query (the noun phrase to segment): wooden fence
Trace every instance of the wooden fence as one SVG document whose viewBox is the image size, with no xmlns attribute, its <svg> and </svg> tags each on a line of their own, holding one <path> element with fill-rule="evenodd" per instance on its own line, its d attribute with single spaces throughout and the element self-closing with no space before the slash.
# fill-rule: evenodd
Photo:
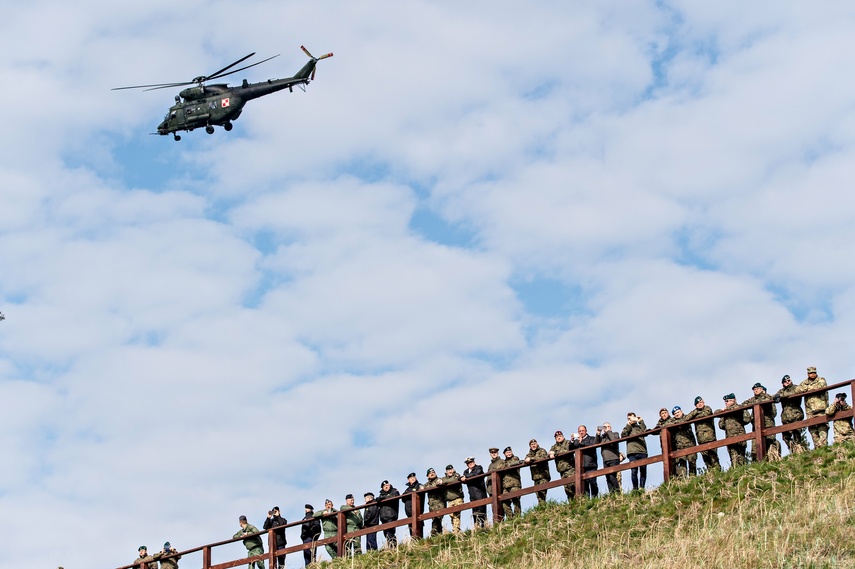
<svg viewBox="0 0 855 569">
<path fill-rule="evenodd" d="M 491 497 L 435 511 L 422 513 L 424 498 L 428 490 L 421 490 L 405 495 L 412 500 L 412 516 L 401 518 L 395 521 L 347 533 L 345 514 L 353 510 L 335 512 L 323 517 L 336 516 L 337 535 L 307 543 L 296 544 L 277 550 L 274 531 L 301 526 L 306 521 L 302 520 L 260 532 L 253 535 L 267 535 L 267 553 L 250 558 L 245 557 L 214 564 L 212 560 L 212 550 L 244 540 L 246 536 L 220 541 L 181 551 L 165 558 L 201 552 L 203 569 L 226 569 L 264 560 L 273 568 L 275 557 L 334 544 L 340 556 L 345 550 L 345 541 L 368 534 L 410 525 L 412 535 L 422 537 L 425 521 L 485 505 L 491 505 L 493 524 L 503 520 L 502 501 L 566 485 L 571 479 L 560 478 L 506 493 L 494 492 Z M 583 448 L 590 453 L 592 449 L 640 438 L 637 435 L 574 449 L 575 471 L 575 485 L 576 497 L 583 496 L 585 480 L 657 463 L 662 463 L 664 481 L 668 481 L 675 473 L 677 458 L 739 442 L 753 440 L 757 461 L 766 457 L 766 437 L 824 423 L 838 419 L 852 418 L 855 414 L 852 409 L 829 416 L 824 415 L 773 427 L 765 427 L 763 407 L 767 402 L 746 406 L 738 406 L 701 418 L 679 423 L 683 425 L 715 419 L 738 410 L 753 409 L 753 432 L 677 450 L 671 440 L 672 425 L 648 430 L 642 436 L 658 435 L 661 443 L 661 454 L 643 459 L 585 472 L 581 469 Z M 483 474 L 466 480 L 491 477 L 493 490 L 502 488 L 501 476 L 504 471 L 519 469 L 539 463 L 551 462 L 569 453 L 550 458 Z M 789 399 L 849 387 L 849 401 L 853 401 L 855 379 L 781 399 Z M 381 505 L 385 502 L 401 501 L 402 497 L 376 501 L 372 504 Z M 138 566 L 138 562 L 117 569 L 131 569 Z M 353 508 L 359 510 L 366 508 L 369 504 L 361 504 Z M 460 482 L 442 485 L 448 487 L 466 483 Z"/>
</svg>

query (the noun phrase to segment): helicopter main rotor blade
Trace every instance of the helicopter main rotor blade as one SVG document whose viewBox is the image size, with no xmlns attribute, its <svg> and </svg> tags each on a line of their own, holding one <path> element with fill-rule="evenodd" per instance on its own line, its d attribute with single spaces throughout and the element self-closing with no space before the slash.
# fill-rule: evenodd
<svg viewBox="0 0 855 569">
<path fill-rule="evenodd" d="M 240 63 L 253 56 L 257 52 L 253 52 L 248 55 L 221 69 L 205 77 L 205 80 L 215 77 L 234 66 Z"/>
<path fill-rule="evenodd" d="M 275 55 L 255 63 L 234 70 L 227 73 L 216 74 L 206 77 L 205 80 L 217 79 L 223 77 L 236 73 L 255 66 L 268 61 L 279 56 L 280 54 Z"/>
<path fill-rule="evenodd" d="M 144 85 L 130 86 L 110 89 L 113 90 L 122 90 L 131 89 L 144 88 L 148 90 L 171 87 L 186 85 L 194 83 L 192 82 L 170 83 L 154 84 Z"/>
</svg>

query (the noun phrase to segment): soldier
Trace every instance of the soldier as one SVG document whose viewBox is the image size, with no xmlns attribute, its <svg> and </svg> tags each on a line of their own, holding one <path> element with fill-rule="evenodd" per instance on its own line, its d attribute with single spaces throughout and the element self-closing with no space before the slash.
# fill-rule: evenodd
<svg viewBox="0 0 855 569">
<path fill-rule="evenodd" d="M 287 520 L 280 515 L 280 510 L 278 506 L 274 506 L 268 513 L 268 515 L 263 525 L 263 529 L 268 530 L 275 528 L 280 529 L 273 529 L 275 537 L 276 550 L 284 549 L 287 545 L 285 528 L 279 527 L 288 524 Z M 285 568 L 285 555 L 280 555 L 275 558 L 277 568 Z"/>
<path fill-rule="evenodd" d="M 644 459 L 648 457 L 648 451 L 644 433 L 648 430 L 642 418 L 638 416 L 633 412 L 627 413 L 627 424 L 623 429 L 621 433 L 621 439 L 632 436 L 636 438 L 628 440 L 626 445 L 627 457 L 629 462 L 633 462 Z M 632 486 L 634 490 L 644 489 L 646 482 L 647 466 L 641 466 L 639 467 L 630 469 Z"/>
<path fill-rule="evenodd" d="M 619 450 L 619 443 L 615 442 L 611 442 L 600 447 L 604 468 L 617 465 L 621 462 L 621 454 Z M 598 439 L 602 442 L 613 441 L 617 441 L 620 437 L 616 432 L 612 431 L 610 423 L 604 421 L 602 428 L 598 427 L 597 434 Z M 607 485 L 610 493 L 620 493 L 621 489 L 617 475 L 618 473 L 606 474 Z"/>
<path fill-rule="evenodd" d="M 414 515 L 412 505 L 413 499 L 410 494 L 422 489 L 423 485 L 418 481 L 415 472 L 411 472 L 407 478 L 407 485 L 402 496 L 406 517 L 410 518 Z M 418 532 L 414 536 L 412 524 L 408 524 L 410 536 L 417 540 L 422 538 L 422 525 L 419 521 L 418 528 Z M 419 501 L 418 514 L 424 513 L 424 493 L 418 496 Z"/>
<path fill-rule="evenodd" d="M 321 537 L 321 523 L 315 518 L 314 509 L 311 504 L 304 504 L 305 511 L 304 522 L 301 526 L 301 540 L 303 544 L 313 544 L 311 548 L 303 549 L 304 562 L 304 566 L 307 567 L 316 560 L 316 553 L 317 549 L 314 543 Z M 330 506 L 333 504 L 330 501 Z"/>
<path fill-rule="evenodd" d="M 427 469 L 427 480 L 423 487 L 427 492 L 429 511 L 434 512 L 438 511 L 446 507 L 446 490 L 441 485 L 441 481 L 437 476 L 433 468 Z M 442 534 L 442 516 L 436 516 L 432 521 L 431 537 Z"/>
<path fill-rule="evenodd" d="M 808 419 L 825 415 L 825 411 L 828 406 L 828 395 L 827 391 L 822 391 L 818 393 L 814 393 L 805 396 L 805 408 Z M 816 367 L 807 367 L 808 377 L 797 386 L 796 393 L 803 393 L 828 386 L 824 377 L 817 377 Z M 813 441 L 814 448 L 827 445 L 827 440 L 829 428 L 827 423 L 807 427 Z"/>
<path fill-rule="evenodd" d="M 781 416 L 782 420 L 782 424 L 788 424 L 804 420 L 804 414 L 801 407 L 801 396 L 796 395 L 797 388 L 793 383 L 789 375 L 784 375 L 781 382 L 783 387 L 774 395 L 773 400 L 777 403 L 781 403 L 782 407 Z M 782 433 L 783 438 L 791 454 L 797 454 L 802 452 L 807 449 L 807 444 L 805 438 L 805 429 L 801 428 L 791 431 L 787 431 Z"/>
<path fill-rule="evenodd" d="M 324 536 L 325 539 L 337 536 L 338 531 L 337 516 L 335 515 L 338 511 L 333 506 L 333 502 L 329 499 L 325 499 L 325 509 L 314 514 L 315 519 L 320 518 Z M 336 542 L 332 542 L 325 545 L 326 550 L 331 559 L 335 559 L 338 554 Z"/>
<path fill-rule="evenodd" d="M 484 474 L 483 468 L 475 463 L 475 458 L 471 456 L 464 459 L 467 466 L 460 479 L 465 482 L 468 489 L 470 502 L 480 500 L 487 497 L 485 481 L 485 477 L 478 478 L 478 476 Z M 486 524 L 486 515 L 487 509 L 485 504 L 481 506 L 477 506 L 472 509 L 473 515 L 473 523 L 476 528 L 484 528 Z"/>
<path fill-rule="evenodd" d="M 236 539 L 244 536 L 243 543 L 248 552 L 247 556 L 248 558 L 264 554 L 263 541 L 259 535 L 254 535 L 260 532 L 255 526 L 248 524 L 246 516 L 242 515 L 239 518 L 239 524 L 241 528 L 232 538 Z M 247 565 L 252 569 L 253 564 L 259 569 L 264 569 L 265 565 L 263 560 L 258 560 Z"/>
<path fill-rule="evenodd" d="M 495 447 L 488 448 L 488 451 L 492 462 L 488 466 L 488 473 L 504 468 L 504 460 L 499 457 L 499 449 Z M 488 475 L 485 479 L 486 488 L 488 495 L 492 497 L 493 493 L 492 482 L 492 476 L 488 474 Z M 501 480 L 501 475 L 499 479 Z"/>
<path fill-rule="evenodd" d="M 589 472 L 597 469 L 598 463 L 596 447 L 590 447 L 600 442 L 599 436 L 595 437 L 588 434 L 587 429 L 585 425 L 580 425 L 577 432 L 572 435 L 571 445 L 574 449 L 578 448 L 582 448 L 582 466 L 583 472 Z M 595 476 L 594 477 L 583 480 L 585 494 L 592 498 L 598 496 L 598 484 Z"/>
<path fill-rule="evenodd" d="M 834 434 L 834 444 L 841 443 L 845 441 L 855 441 L 855 431 L 853 431 L 853 420 L 851 417 L 833 420 Z M 847 394 L 842 392 L 835 395 L 835 401 L 830 404 L 826 410 L 826 415 L 832 416 L 839 412 L 851 410 L 853 408 L 846 403 Z"/>
<path fill-rule="evenodd" d="M 355 510 L 355 497 L 351 494 L 346 494 L 346 504 L 341 506 L 339 510 L 345 513 L 346 533 L 356 532 L 364 527 L 363 517 L 359 510 Z M 345 550 L 344 557 L 354 557 L 362 554 L 361 545 L 361 537 L 352 537 L 345 540 L 344 545 Z"/>
<path fill-rule="evenodd" d="M 546 450 L 541 447 L 535 439 L 531 439 L 529 443 L 530 450 L 523 461 L 527 464 L 531 464 L 531 475 L 534 485 L 545 483 L 550 481 L 551 477 L 548 460 L 549 456 Z M 546 501 L 547 491 L 542 489 L 536 493 L 539 505 Z"/>
<path fill-rule="evenodd" d="M 685 416 L 680 406 L 675 406 L 672 410 L 672 424 L 671 432 L 676 450 L 683 450 L 696 446 L 697 444 L 691 425 L 685 423 Z M 676 471 L 678 476 L 693 476 L 697 474 L 697 469 L 696 465 L 697 457 L 697 453 L 693 453 L 677 459 L 676 464 Z"/>
<path fill-rule="evenodd" d="M 656 428 L 662 428 L 666 425 L 670 424 L 673 421 L 667 409 L 662 407 L 659 411 L 659 415 L 660 419 L 657 421 Z"/>
<path fill-rule="evenodd" d="M 502 492 L 505 493 L 521 489 L 521 474 L 519 468 L 513 468 L 502 472 Z M 516 516 L 522 514 L 521 505 L 521 499 L 520 496 L 502 501 L 502 504 L 505 518 Z M 521 460 L 513 454 L 512 448 L 509 446 L 504 449 L 504 468 L 506 468 L 524 464 Z"/>
<path fill-rule="evenodd" d="M 565 438 L 562 431 L 559 430 L 554 433 L 555 442 L 552 446 L 548 455 L 550 459 L 555 459 L 556 468 L 559 473 L 561 478 L 571 480 L 564 487 L 568 501 L 575 497 L 575 454 L 571 447 L 570 441 Z"/>
<path fill-rule="evenodd" d="M 750 422 L 750 416 L 748 411 L 743 409 L 722 415 L 719 419 L 718 428 L 726 432 L 726 437 L 732 437 L 746 434 L 743 426 Z M 745 455 L 746 445 L 745 440 L 737 443 L 729 444 L 727 446 L 732 466 L 746 465 L 746 460 Z M 736 407 L 736 399 L 734 394 L 731 393 L 724 396 L 725 408 L 716 412 L 718 413 Z"/>
<path fill-rule="evenodd" d="M 390 485 L 389 480 L 384 480 L 381 484 L 381 490 L 379 496 L 380 504 L 380 524 L 386 524 L 397 520 L 399 515 L 399 500 L 391 500 L 401 495 L 399 491 Z M 397 545 L 396 532 L 395 528 L 383 530 L 386 543 L 387 549 L 394 549 Z"/>
<path fill-rule="evenodd" d="M 710 406 L 706 406 L 702 396 L 697 396 L 694 400 L 694 409 L 683 417 L 685 421 L 690 421 L 704 417 L 710 418 L 694 423 L 696 437 L 698 445 L 717 441 L 715 429 L 714 420 L 712 417 L 713 412 Z M 717 449 L 713 448 L 701 452 L 707 471 L 714 470 L 721 470 L 721 467 Z"/>
<path fill-rule="evenodd" d="M 162 550 L 154 555 L 153 558 L 160 560 L 160 569 L 178 569 L 178 561 L 181 557 L 180 555 L 176 555 L 173 557 L 168 557 L 164 559 L 165 556 L 169 556 L 177 554 L 177 550 L 171 546 L 170 542 L 165 542 Z"/>
<path fill-rule="evenodd" d="M 141 569 L 157 569 L 157 563 L 154 558 L 148 554 L 147 550 L 147 546 L 141 545 L 138 549 L 138 558 L 134 560 L 134 565 L 139 565 Z"/>
<path fill-rule="evenodd" d="M 447 507 L 453 507 L 464 503 L 464 496 L 463 485 L 461 482 L 461 476 L 456 472 L 454 466 L 449 464 L 446 468 L 445 476 L 441 480 L 441 484 L 446 485 L 446 499 Z M 450 514 L 453 533 L 458 534 L 461 530 L 461 512 L 455 512 Z"/>
<path fill-rule="evenodd" d="M 757 403 L 763 403 L 764 427 L 768 428 L 776 426 L 774 420 L 777 415 L 777 410 L 772 397 L 768 394 L 766 389 L 761 383 L 757 382 L 752 387 L 754 396 L 743 402 L 742 405 L 753 405 Z M 774 460 L 780 459 L 780 443 L 774 435 L 765 437 L 768 457 Z M 751 460 L 756 462 L 756 451 L 752 441 L 751 452 Z M 753 410 L 748 412 L 753 422 Z"/>
<path fill-rule="evenodd" d="M 374 495 L 371 491 L 364 494 L 365 503 L 369 505 L 364 509 L 363 520 L 363 524 L 364 528 L 372 527 L 379 525 L 380 515 L 380 508 Z M 377 540 L 377 532 L 366 534 L 366 551 L 374 551 L 378 549 Z"/>
</svg>

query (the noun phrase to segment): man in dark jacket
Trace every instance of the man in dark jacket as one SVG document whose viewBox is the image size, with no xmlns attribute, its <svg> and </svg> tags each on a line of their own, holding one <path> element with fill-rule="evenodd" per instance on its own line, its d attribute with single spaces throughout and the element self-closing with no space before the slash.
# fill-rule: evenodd
<svg viewBox="0 0 855 569">
<path fill-rule="evenodd" d="M 391 522 L 397 521 L 399 516 L 399 500 L 392 498 L 396 498 L 401 495 L 398 490 L 391 486 L 388 480 L 384 480 L 381 484 L 381 490 L 379 494 L 380 508 L 380 523 L 385 524 Z M 387 549 L 394 549 L 397 545 L 396 532 L 395 528 L 383 530 L 386 543 Z"/>
<path fill-rule="evenodd" d="M 268 513 L 267 519 L 264 522 L 263 529 L 268 530 L 272 529 L 275 536 L 276 550 L 285 549 L 287 543 L 285 532 L 285 528 L 280 528 L 288 523 L 286 518 L 281 517 L 279 506 L 274 506 Z M 285 568 L 285 555 L 276 556 L 276 568 Z"/>
<path fill-rule="evenodd" d="M 621 462 L 618 442 L 611 442 L 600 447 L 604 468 L 617 465 Z M 618 433 L 612 431 L 610 423 L 604 421 L 602 430 L 598 428 L 598 436 L 601 442 L 617 441 L 621 438 Z M 617 473 L 606 474 L 607 485 L 610 493 L 620 493 L 621 489 L 618 480 Z"/>
<path fill-rule="evenodd" d="M 621 433 L 621 438 L 632 437 L 637 437 L 628 440 L 626 446 L 627 456 L 629 463 L 648 458 L 648 451 L 644 433 L 648 430 L 642 418 L 637 416 L 634 412 L 627 413 L 627 424 L 623 429 Z M 633 490 L 644 489 L 646 481 L 647 469 L 646 465 L 640 467 L 631 469 L 631 478 Z"/>
<path fill-rule="evenodd" d="M 315 518 L 312 504 L 305 504 L 305 511 L 304 522 L 301 527 L 301 540 L 303 544 L 313 543 L 320 539 L 321 533 L 321 525 L 319 520 Z M 312 547 L 304 550 L 303 553 L 305 567 L 316 561 L 316 546 L 313 545 Z"/>
<path fill-rule="evenodd" d="M 364 493 L 365 503 L 369 505 L 365 508 L 363 516 L 363 527 L 367 528 L 379 525 L 380 517 L 380 508 L 372 492 Z M 366 551 L 378 550 L 377 541 L 377 532 L 366 534 Z"/>
<path fill-rule="evenodd" d="M 483 468 L 476 464 L 474 457 L 469 456 L 465 460 L 466 468 L 463 473 L 461 480 L 466 483 L 468 490 L 470 502 L 483 499 L 487 497 L 485 481 L 484 477 L 474 478 L 484 474 Z M 473 521 L 476 528 L 484 528 L 487 516 L 487 505 L 473 507 Z"/>
<path fill-rule="evenodd" d="M 415 473 L 411 472 L 407 478 L 408 483 L 402 497 L 402 501 L 404 505 L 405 515 L 409 518 L 413 517 L 412 496 L 407 495 L 422 489 L 422 484 L 418 481 Z M 418 527 L 419 531 L 414 537 L 413 533 L 412 524 L 408 524 L 410 535 L 416 539 L 422 539 L 423 525 L 420 523 Z M 418 495 L 419 501 L 418 514 L 422 514 L 424 511 L 425 494 Z"/>
<path fill-rule="evenodd" d="M 578 448 L 582 448 L 582 466 L 583 472 L 589 472 L 597 469 L 598 463 L 596 448 L 584 448 L 600 443 L 599 437 L 590 436 L 585 425 L 580 425 L 577 432 L 572 435 L 571 445 L 574 449 Z M 596 477 L 583 480 L 585 494 L 591 497 L 598 497 L 598 487 Z"/>
</svg>

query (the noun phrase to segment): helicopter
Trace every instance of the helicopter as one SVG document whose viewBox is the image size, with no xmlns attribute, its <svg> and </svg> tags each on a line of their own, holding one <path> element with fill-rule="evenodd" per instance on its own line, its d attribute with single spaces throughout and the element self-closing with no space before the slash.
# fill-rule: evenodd
<svg viewBox="0 0 855 569">
<path fill-rule="evenodd" d="M 111 90 L 142 89 L 146 91 L 195 85 L 182 90 L 175 97 L 175 104 L 170 107 L 164 119 L 157 127 L 157 132 L 152 134 L 164 135 L 172 134 L 176 141 L 181 141 L 180 131 L 192 131 L 203 126 L 208 134 L 213 134 L 216 126 L 221 126 L 227 131 L 231 131 L 233 127 L 232 122 L 239 117 L 248 101 L 279 91 L 287 89 L 292 92 L 295 85 L 305 90 L 305 85 L 314 80 L 317 62 L 328 57 L 333 57 L 333 52 L 315 58 L 304 46 L 300 47 L 310 59 L 293 77 L 270 80 L 249 84 L 245 78 L 240 86 L 230 87 L 226 83 L 206 84 L 206 82 L 224 77 L 255 66 L 275 58 L 278 54 L 252 64 L 229 71 L 233 67 L 254 56 L 254 52 L 209 75 L 198 76 L 190 81 L 120 87 Z"/>
</svg>

